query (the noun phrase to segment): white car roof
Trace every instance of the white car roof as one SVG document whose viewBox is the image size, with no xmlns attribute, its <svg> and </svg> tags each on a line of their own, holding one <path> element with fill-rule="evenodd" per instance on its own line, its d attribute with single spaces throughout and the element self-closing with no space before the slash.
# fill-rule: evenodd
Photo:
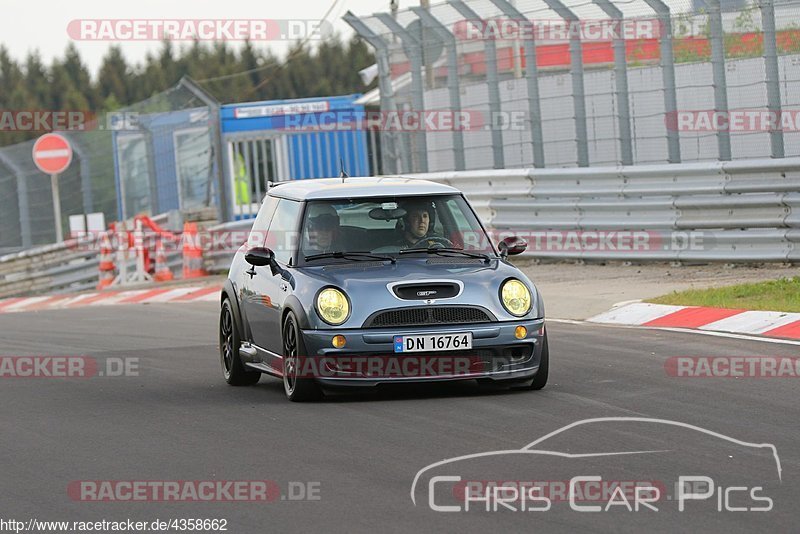
<svg viewBox="0 0 800 534">
<path fill-rule="evenodd" d="M 294 180 L 275 184 L 270 188 L 269 195 L 284 198 L 302 201 L 311 200 L 387 196 L 403 196 L 453 194 L 457 194 L 461 192 L 450 186 L 425 180 L 399 177 L 357 177 L 355 178 L 331 178 Z"/>
</svg>

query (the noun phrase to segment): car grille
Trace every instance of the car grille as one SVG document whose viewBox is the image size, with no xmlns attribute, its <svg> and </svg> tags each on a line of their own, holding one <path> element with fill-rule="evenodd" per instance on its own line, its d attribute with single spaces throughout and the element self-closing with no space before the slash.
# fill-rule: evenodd
<svg viewBox="0 0 800 534">
<path fill-rule="evenodd" d="M 433 306 L 429 307 L 421 307 L 405 308 L 380 312 L 376 314 L 366 321 L 365 327 L 372 328 L 403 326 L 418 326 L 444 324 L 482 323 L 493 321 L 492 317 L 481 308 L 462 306 Z"/>
</svg>

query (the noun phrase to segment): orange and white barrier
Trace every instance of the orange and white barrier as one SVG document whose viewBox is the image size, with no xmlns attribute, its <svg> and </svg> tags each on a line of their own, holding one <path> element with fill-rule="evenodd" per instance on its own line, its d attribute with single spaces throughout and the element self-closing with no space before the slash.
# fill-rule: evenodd
<svg viewBox="0 0 800 534">
<path fill-rule="evenodd" d="M 111 232 L 101 234 L 99 265 L 99 281 L 97 287 L 98 291 L 108 287 L 113 283 L 115 276 L 115 268 L 113 252 L 113 248 L 110 236 Z"/>
<path fill-rule="evenodd" d="M 208 276 L 204 263 L 202 239 L 196 222 L 185 223 L 183 235 L 173 233 L 163 229 L 149 217 L 143 215 L 135 217 L 132 221 L 115 222 L 101 243 L 98 290 L 114 286 L 122 286 L 145 283 L 155 281 L 162 282 L 174 280 L 175 276 L 169 268 L 167 260 L 167 247 L 181 246 L 183 257 L 183 279 L 190 279 Z M 151 260 L 154 248 L 155 264 L 154 270 Z M 135 270 L 131 272 L 130 263 L 135 260 Z"/>
<path fill-rule="evenodd" d="M 167 263 L 167 258 L 162 239 L 158 239 L 156 242 L 155 269 L 154 277 L 155 281 L 159 282 L 170 281 L 174 279 L 174 276 Z"/>
<path fill-rule="evenodd" d="M 208 274 L 204 267 L 203 253 L 203 249 L 196 223 L 192 222 L 188 222 L 184 224 L 183 243 L 183 279 L 189 279 L 208 276 Z"/>
</svg>

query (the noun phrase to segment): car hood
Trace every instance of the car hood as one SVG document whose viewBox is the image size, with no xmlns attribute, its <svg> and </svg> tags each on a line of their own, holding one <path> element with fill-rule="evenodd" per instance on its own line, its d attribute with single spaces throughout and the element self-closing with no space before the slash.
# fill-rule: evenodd
<svg viewBox="0 0 800 534">
<path fill-rule="evenodd" d="M 317 292 L 325 287 L 334 286 L 344 291 L 351 303 L 351 315 L 341 328 L 360 328 L 369 316 L 380 310 L 429 305 L 440 306 L 479 306 L 489 311 L 500 321 L 519 320 L 504 309 L 499 300 L 500 285 L 509 278 L 518 278 L 531 288 L 534 300 L 531 312 L 526 319 L 543 317 L 540 299 L 532 282 L 514 266 L 504 261 L 493 259 L 489 261 L 433 256 L 428 258 L 402 258 L 393 264 L 386 262 L 357 262 L 337 263 L 320 266 L 307 266 L 296 270 L 297 275 L 305 277 L 304 283 L 296 285 L 304 293 L 298 296 L 309 312 L 309 318 L 316 317 L 316 313 L 312 310 Z M 412 300 L 399 299 L 390 289 L 390 284 L 423 284 L 427 281 L 454 281 L 464 287 L 457 297 L 427 301 L 422 297 Z M 323 323 L 315 326 L 330 328 Z"/>
</svg>

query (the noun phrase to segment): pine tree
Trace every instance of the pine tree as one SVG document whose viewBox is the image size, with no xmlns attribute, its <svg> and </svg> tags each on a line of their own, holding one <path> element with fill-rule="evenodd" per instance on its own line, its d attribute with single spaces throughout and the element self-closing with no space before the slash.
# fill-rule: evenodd
<svg viewBox="0 0 800 534">
<path fill-rule="evenodd" d="M 50 65 L 45 65 L 37 51 L 29 53 L 22 65 L 11 58 L 6 48 L 0 45 L 0 109 L 57 111 L 82 110 L 99 113 L 133 105 L 168 90 L 176 85 L 182 76 L 188 75 L 197 80 L 222 103 L 337 95 L 367 91 L 357 72 L 375 62 L 372 51 L 361 39 L 354 38 L 345 44 L 336 36 L 312 46 L 295 42 L 285 58 L 279 58 L 270 50 L 245 42 L 237 47 L 224 42 L 210 45 L 197 41 L 177 47 L 166 40 L 156 53 L 147 54 L 144 61 L 135 65 L 128 62 L 119 46 L 112 46 L 105 55 L 95 77 L 91 76 L 73 43 L 67 47 L 62 58 L 54 59 Z M 36 137 L 39 132 L 0 131 L 0 147 Z M 152 111 L 166 111 L 172 103 L 160 101 L 160 106 L 154 102 Z M 221 76 L 225 78 L 217 80 L 202 81 Z"/>
<path fill-rule="evenodd" d="M 99 72 L 97 83 L 97 92 L 100 98 L 103 102 L 104 109 L 110 109 L 105 105 L 111 98 L 118 105 L 129 102 L 130 97 L 128 83 L 129 85 L 132 73 L 122 53 L 121 49 L 117 46 L 112 46 L 104 57 Z"/>
</svg>

